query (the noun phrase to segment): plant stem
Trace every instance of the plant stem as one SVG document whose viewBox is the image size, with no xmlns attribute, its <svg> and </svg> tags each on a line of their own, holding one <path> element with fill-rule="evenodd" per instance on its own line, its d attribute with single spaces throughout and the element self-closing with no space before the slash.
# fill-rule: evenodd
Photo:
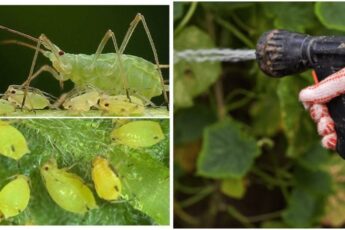
<svg viewBox="0 0 345 230">
<path fill-rule="evenodd" d="M 224 103 L 223 92 L 223 87 L 221 79 L 221 76 L 217 81 L 214 86 L 214 90 L 216 101 L 217 106 L 218 118 L 219 120 L 223 120 L 226 116 L 227 112 L 227 110 Z"/>
<path fill-rule="evenodd" d="M 256 166 L 252 166 L 254 167 L 251 170 L 252 172 L 268 183 L 269 185 L 274 186 L 282 186 L 286 187 L 291 185 L 289 183 L 278 179 L 273 177 L 260 169 Z"/>
<path fill-rule="evenodd" d="M 181 21 L 179 25 L 177 26 L 175 30 L 174 35 L 177 35 L 185 26 L 189 21 L 193 15 L 196 9 L 197 5 L 198 2 L 192 2 L 188 10 L 188 11 L 184 17 Z"/>
<path fill-rule="evenodd" d="M 255 222 L 259 222 L 268 220 L 278 218 L 280 217 L 283 211 L 284 210 L 278 210 L 280 211 L 270 212 L 272 213 L 267 213 L 259 215 L 248 217 L 247 218 L 250 222 L 254 223 Z"/>
<path fill-rule="evenodd" d="M 244 226 L 248 228 L 254 228 L 255 226 L 251 224 L 250 220 L 236 209 L 236 208 L 232 206 L 228 206 L 227 210 L 228 214 L 238 221 Z"/>
<path fill-rule="evenodd" d="M 190 215 L 182 209 L 178 202 L 174 201 L 174 213 L 181 219 L 185 222 L 191 225 L 198 226 L 199 224 L 199 220 L 196 218 Z"/>
<path fill-rule="evenodd" d="M 229 22 L 217 17 L 216 19 L 215 17 L 216 22 L 222 26 L 227 29 L 231 32 L 239 39 L 248 47 L 251 48 L 255 48 L 254 42 L 253 44 L 249 39 L 241 32 L 234 26 L 231 24 Z"/>
<path fill-rule="evenodd" d="M 231 16 L 232 16 L 232 18 L 236 24 L 244 30 L 248 32 L 248 33 L 252 33 L 254 30 L 254 29 L 244 23 L 238 16 L 236 16 L 238 15 L 233 12 Z"/>
<path fill-rule="evenodd" d="M 199 192 L 206 187 L 202 186 L 204 187 L 193 187 L 184 185 L 178 182 L 174 182 L 175 191 L 176 190 L 182 192 L 186 194 L 195 194 Z"/>
<path fill-rule="evenodd" d="M 190 206 L 198 202 L 206 197 L 212 193 L 215 189 L 213 186 L 210 186 L 206 187 L 198 193 L 185 200 L 181 202 L 180 203 L 180 204 L 182 208 Z"/>
</svg>

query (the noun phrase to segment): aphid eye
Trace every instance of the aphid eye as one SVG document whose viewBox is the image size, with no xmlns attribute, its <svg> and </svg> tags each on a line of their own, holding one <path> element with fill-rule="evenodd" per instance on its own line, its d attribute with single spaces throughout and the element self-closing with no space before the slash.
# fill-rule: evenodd
<svg viewBox="0 0 345 230">
<path fill-rule="evenodd" d="M 48 165 L 47 167 L 46 165 L 44 168 L 45 171 L 48 171 L 49 169 Z"/>
<path fill-rule="evenodd" d="M 11 90 L 11 93 L 14 94 L 17 92 L 15 90 Z"/>
<path fill-rule="evenodd" d="M 15 146 L 13 145 L 11 145 L 11 148 L 12 152 L 15 152 Z"/>
<path fill-rule="evenodd" d="M 105 103 L 104 106 L 108 107 L 109 105 L 109 103 Z"/>
<path fill-rule="evenodd" d="M 156 141 L 159 137 L 158 136 L 154 136 L 154 138 Z"/>
<path fill-rule="evenodd" d="M 98 99 L 97 102 L 97 104 L 100 104 L 100 99 Z"/>
<path fill-rule="evenodd" d="M 58 54 L 61 56 L 64 55 L 64 51 L 60 50 Z"/>
</svg>

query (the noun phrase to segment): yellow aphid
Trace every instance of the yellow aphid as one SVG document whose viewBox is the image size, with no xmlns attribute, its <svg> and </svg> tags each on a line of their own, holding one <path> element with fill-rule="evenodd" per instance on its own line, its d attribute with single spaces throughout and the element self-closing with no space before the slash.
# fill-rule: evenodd
<svg viewBox="0 0 345 230">
<path fill-rule="evenodd" d="M 162 130 L 158 122 L 150 121 L 133 121 L 113 130 L 111 134 L 112 139 L 115 143 L 119 143 L 134 148 L 149 147 L 158 143 L 165 138 Z"/>
<path fill-rule="evenodd" d="M 99 197 L 105 200 L 112 201 L 118 200 L 119 199 L 121 195 L 122 185 L 119 177 L 112 168 L 110 164 L 106 159 L 99 156 L 98 156 L 93 160 L 92 167 L 92 179 L 94 183 L 96 190 L 97 193 Z"/>
<path fill-rule="evenodd" d="M 14 127 L 7 123 L 2 121 L 0 121 L 0 154 L 16 160 L 20 159 L 25 154 L 31 152 L 28 148 L 26 140 L 22 133 Z"/>
<path fill-rule="evenodd" d="M 14 112 L 16 108 L 16 106 L 10 102 L 4 99 L 0 99 L 0 115 L 6 115 Z"/>
<path fill-rule="evenodd" d="M 44 96 L 42 92 L 40 90 L 36 89 L 30 88 L 28 92 L 27 93 L 24 105 L 24 108 L 30 110 L 34 110 L 43 109 L 50 106 L 50 103 L 46 96 Z M 12 85 L 13 86 L 9 86 L 9 87 L 5 93 L 5 96 L 8 101 L 14 104 L 18 107 L 21 107 L 24 97 L 24 89 L 20 89 L 20 86 L 16 86 Z"/>
<path fill-rule="evenodd" d="M 40 171 L 49 194 L 54 201 L 62 208 L 68 211 L 75 213 L 84 214 L 89 210 L 97 207 L 93 194 L 80 177 L 75 174 L 69 172 L 65 169 L 60 169 L 57 167 L 57 163 L 53 158 L 42 166 Z"/>
<path fill-rule="evenodd" d="M 68 99 L 63 103 L 63 107 L 73 112 L 78 112 L 78 113 L 82 112 L 86 112 L 90 110 L 91 107 L 97 105 L 97 103 L 99 99 L 99 93 L 95 91 L 91 91 Z"/>
<path fill-rule="evenodd" d="M 122 95 L 112 96 L 102 95 L 98 103 L 100 109 L 111 115 L 124 116 L 144 115 L 144 110 L 145 108 L 143 102 L 138 98 L 134 96 L 130 96 L 131 100 L 131 103 L 127 97 L 128 96 Z"/>
<path fill-rule="evenodd" d="M 30 196 L 30 191 L 29 182 L 28 184 L 29 179 L 26 176 L 22 175 L 18 175 L 16 178 L 4 186 L 0 192 L 0 211 L 1 217 L 6 219 L 7 218 L 15 216 L 19 214 L 23 211 L 24 211 L 27 206 L 29 202 Z"/>
</svg>

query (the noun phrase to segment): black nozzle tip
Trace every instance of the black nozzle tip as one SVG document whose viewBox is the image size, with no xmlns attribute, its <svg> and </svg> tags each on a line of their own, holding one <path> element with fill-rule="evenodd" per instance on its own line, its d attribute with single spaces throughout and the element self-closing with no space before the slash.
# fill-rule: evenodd
<svg viewBox="0 0 345 230">
<path fill-rule="evenodd" d="M 264 33 L 259 39 L 256 48 L 256 55 L 257 61 L 261 70 L 270 76 L 275 77 L 279 77 L 283 76 L 281 65 L 278 64 L 283 60 L 283 45 L 281 41 L 282 40 L 281 35 L 281 30 L 272 30 Z"/>
<path fill-rule="evenodd" d="M 282 77 L 288 75 L 294 74 L 300 72 L 306 68 L 306 63 L 302 57 L 302 47 L 303 41 L 308 36 L 283 30 L 272 30 L 264 33 L 259 39 L 256 48 L 256 56 L 260 69 L 268 75 L 272 77 Z"/>
</svg>

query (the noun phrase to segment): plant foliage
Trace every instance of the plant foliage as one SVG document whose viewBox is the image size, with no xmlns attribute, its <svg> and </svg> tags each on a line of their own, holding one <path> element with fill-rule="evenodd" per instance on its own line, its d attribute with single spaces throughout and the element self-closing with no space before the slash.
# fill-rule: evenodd
<svg viewBox="0 0 345 230">
<path fill-rule="evenodd" d="M 174 79 L 175 115 L 175 227 L 340 227 L 345 225 L 344 184 L 343 176 L 345 163 L 337 154 L 324 150 L 321 146 L 315 125 L 297 98 L 301 89 L 313 83 L 310 71 L 280 79 L 269 78 L 262 73 L 254 60 L 244 63 L 192 63 L 185 61 L 180 61 L 175 64 Z M 282 29 L 315 35 L 342 35 L 345 31 L 345 20 L 342 12 L 345 7 L 345 3 L 338 2 L 278 3 L 268 2 L 264 3 L 204 2 L 196 3 L 179 2 L 174 4 L 175 40 L 174 51 L 220 47 L 236 49 L 254 49 L 257 41 L 261 34 L 272 29 Z"/>
</svg>

